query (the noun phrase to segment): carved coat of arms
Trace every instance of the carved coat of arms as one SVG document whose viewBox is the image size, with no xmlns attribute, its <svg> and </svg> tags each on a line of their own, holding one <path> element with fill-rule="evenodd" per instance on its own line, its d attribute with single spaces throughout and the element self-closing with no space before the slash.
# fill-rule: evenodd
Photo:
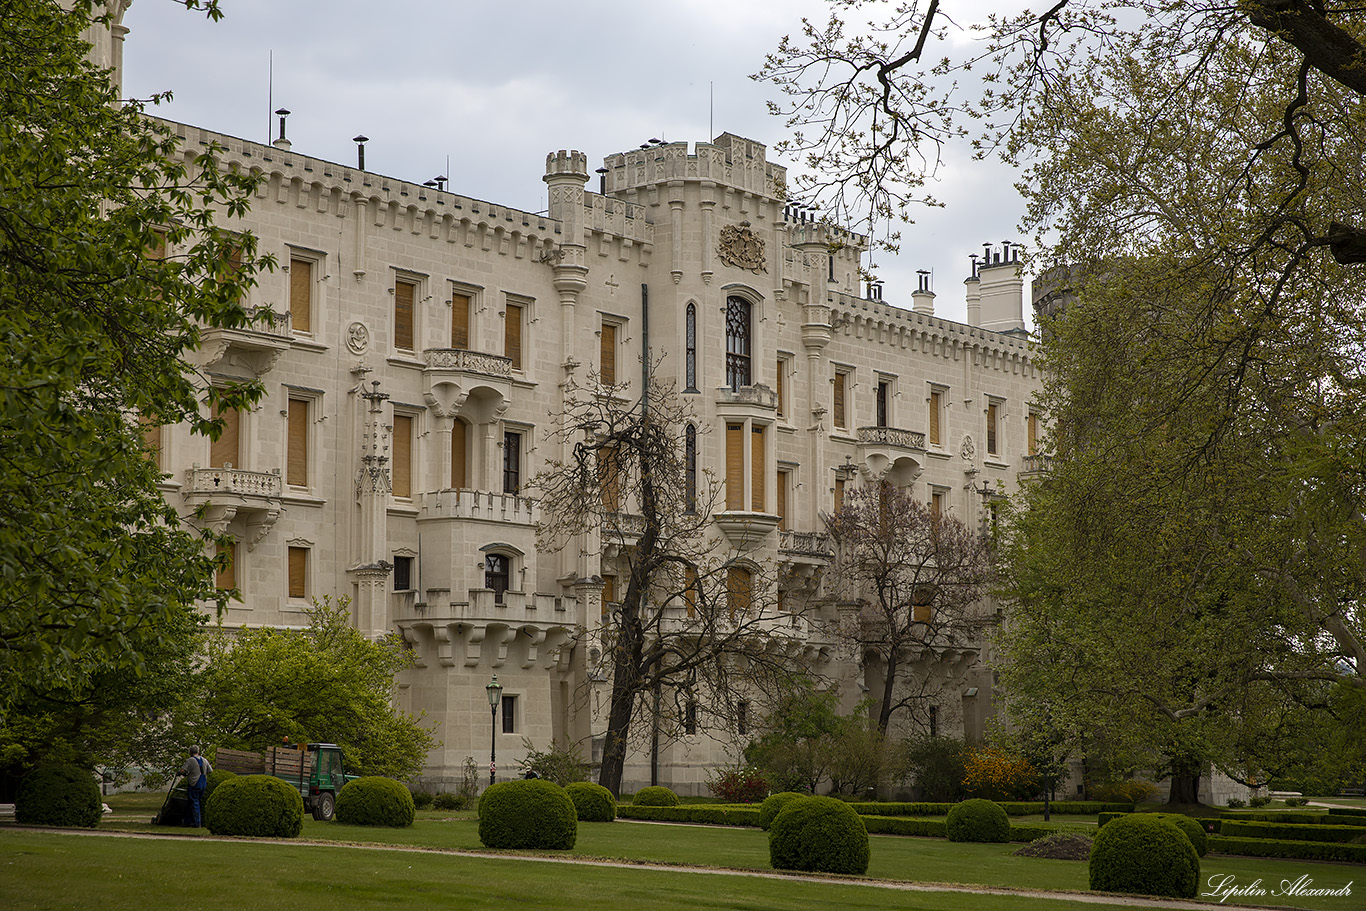
<svg viewBox="0 0 1366 911">
<path fill-rule="evenodd" d="M 764 249 L 765 245 L 764 239 L 755 234 L 747 222 L 742 222 L 739 226 L 729 225 L 721 229 L 717 253 L 723 263 L 754 272 L 767 272 Z"/>
</svg>

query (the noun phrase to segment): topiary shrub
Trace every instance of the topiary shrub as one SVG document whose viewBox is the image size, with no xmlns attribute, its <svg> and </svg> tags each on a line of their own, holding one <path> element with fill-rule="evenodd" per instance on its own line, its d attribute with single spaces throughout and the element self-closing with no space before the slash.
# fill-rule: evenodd
<svg viewBox="0 0 1366 911">
<path fill-rule="evenodd" d="M 793 800 L 808 796 L 799 792 L 787 791 L 771 795 L 764 800 L 760 806 L 758 821 L 761 828 L 769 831 L 773 820 L 782 809 Z"/>
<path fill-rule="evenodd" d="M 1010 841 L 1010 821 L 1003 807 L 993 801 L 977 798 L 955 804 L 949 811 L 946 818 L 946 827 L 949 840 L 962 842 L 1003 843 Z"/>
<path fill-rule="evenodd" d="M 773 820 L 769 830 L 770 863 L 776 869 L 855 875 L 862 875 L 867 871 L 870 857 L 869 838 L 861 817 L 844 802 L 828 797 L 799 797 L 788 802 Z"/>
<path fill-rule="evenodd" d="M 435 795 L 431 802 L 434 809 L 446 811 L 451 811 L 462 810 L 466 808 L 466 802 L 461 796 L 448 792 L 443 791 Z"/>
<path fill-rule="evenodd" d="M 15 807 L 15 821 L 20 824 L 71 827 L 96 827 L 102 815 L 102 802 L 99 788 L 90 770 L 67 764 L 39 765 L 24 778 L 16 794 Z"/>
<path fill-rule="evenodd" d="M 219 784 L 231 778 L 237 777 L 236 773 L 229 771 L 216 769 L 207 776 L 207 782 L 203 799 L 205 806 L 209 797 L 214 791 Z"/>
<path fill-rule="evenodd" d="M 297 789 L 277 777 L 265 775 L 247 775 L 230 778 L 220 783 L 205 807 L 205 823 L 212 835 L 295 838 L 302 830 L 304 808 L 302 799 Z"/>
<path fill-rule="evenodd" d="M 598 784 L 589 782 L 573 782 L 564 787 L 573 804 L 580 822 L 611 822 L 615 820 L 617 809 L 616 802 L 610 790 Z"/>
<path fill-rule="evenodd" d="M 1203 826 L 1193 818 L 1180 814 L 1153 814 L 1174 824 L 1187 836 L 1200 857 L 1204 857 L 1207 852 L 1207 835 Z"/>
<path fill-rule="evenodd" d="M 574 803 L 563 788 L 552 782 L 540 779 L 525 779 L 493 784 L 485 790 L 479 802 L 479 838 L 486 847 L 492 848 L 569 850 L 575 846 L 577 835 L 577 817 Z"/>
<path fill-rule="evenodd" d="M 1145 894 L 1194 899 L 1199 881 L 1200 859 L 1189 838 L 1173 823 L 1154 814 L 1132 814 L 1113 819 L 1098 830 L 1089 859 L 1090 889 L 1098 891 Z"/>
<path fill-rule="evenodd" d="M 411 796 L 416 810 L 426 810 L 432 807 L 434 802 L 434 795 L 428 791 L 422 790 L 410 790 Z"/>
<path fill-rule="evenodd" d="M 337 821 L 344 824 L 366 826 L 407 827 L 413 825 L 415 814 L 414 801 L 407 787 L 394 779 L 377 776 L 361 777 L 348 783 L 337 794 L 335 813 Z"/>
<path fill-rule="evenodd" d="M 632 804 L 638 806 L 679 806 L 678 796 L 669 788 L 660 786 L 651 786 L 639 790 L 633 797 Z"/>
</svg>

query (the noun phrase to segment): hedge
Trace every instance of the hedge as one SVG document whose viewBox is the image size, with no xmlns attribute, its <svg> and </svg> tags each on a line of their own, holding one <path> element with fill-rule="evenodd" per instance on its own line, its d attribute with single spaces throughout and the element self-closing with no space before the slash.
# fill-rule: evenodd
<svg viewBox="0 0 1366 911">
<path fill-rule="evenodd" d="M 519 779 L 490 785 L 481 796 L 479 804 L 479 836 L 482 843 L 488 848 L 569 850 L 575 846 L 577 835 L 577 813 L 574 805 L 564 788 L 546 779 Z"/>
<path fill-rule="evenodd" d="M 1224 818 L 1221 825 L 1220 834 L 1227 837 L 1260 838 L 1277 840 L 1321 842 L 1366 842 L 1366 833 L 1361 826 L 1339 825 L 1293 825 L 1285 823 L 1253 821 L 1241 821 Z"/>
<path fill-rule="evenodd" d="M 1226 812 L 1219 814 L 1222 819 L 1316 825 L 1333 825 L 1366 826 L 1366 816 L 1334 815 L 1330 813 L 1262 811 L 1258 812 Z"/>
<path fill-rule="evenodd" d="M 617 804 L 610 790 L 603 786 L 590 782 L 583 781 L 570 783 L 564 787 L 573 804 L 580 822 L 613 822 L 617 814 Z"/>
<path fill-rule="evenodd" d="M 956 803 L 903 802 L 851 802 L 849 806 L 862 815 L 889 816 L 946 816 Z M 1050 803 L 1050 814 L 1067 815 L 1089 815 L 1107 812 L 1118 814 L 1133 812 L 1133 804 L 1092 801 L 1055 801 Z M 1041 801 L 1029 802 L 997 802 L 1009 816 L 1039 815 L 1043 813 L 1044 805 Z"/>
<path fill-rule="evenodd" d="M 618 818 L 657 821 L 759 827 L 760 808 L 749 806 L 701 805 L 683 805 L 672 807 L 643 806 L 631 804 L 618 805 Z"/>
<path fill-rule="evenodd" d="M 1366 863 L 1366 845 L 1237 837 L 1210 835 L 1208 841 L 1209 850 L 1225 854 L 1356 863 Z"/>
<path fill-rule="evenodd" d="M 1328 809 L 1328 814 L 1333 815 L 1358 816 L 1366 816 L 1366 808 L 1338 807 L 1333 807 Z"/>
</svg>

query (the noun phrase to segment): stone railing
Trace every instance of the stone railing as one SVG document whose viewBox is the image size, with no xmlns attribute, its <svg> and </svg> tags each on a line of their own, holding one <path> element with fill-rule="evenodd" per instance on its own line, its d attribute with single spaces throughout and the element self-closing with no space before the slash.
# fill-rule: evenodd
<svg viewBox="0 0 1366 911">
<path fill-rule="evenodd" d="M 449 489 L 421 494 L 421 518 L 442 518 L 479 519 L 527 525 L 533 524 L 536 520 L 534 499 L 513 494 L 482 490 L 464 489 Z"/>
<path fill-rule="evenodd" d="M 1038 455 L 1027 455 L 1022 458 L 1022 463 L 1021 472 L 1026 474 L 1045 473 L 1051 469 L 1052 456 L 1040 454 Z"/>
<path fill-rule="evenodd" d="M 915 450 L 925 450 L 925 433 L 890 427 L 866 426 L 857 429 L 857 438 L 860 443 L 895 446 Z"/>
<path fill-rule="evenodd" d="M 248 471 L 229 467 L 213 468 L 201 468 L 197 467 L 188 468 L 185 494 L 204 494 L 227 493 L 239 496 L 270 498 L 279 498 L 282 493 L 282 478 L 278 468 L 269 472 Z"/>
<path fill-rule="evenodd" d="M 464 349 L 446 348 L 424 349 L 424 357 L 427 365 L 427 369 L 457 371 L 496 377 L 510 377 L 512 373 L 512 363 L 510 359 L 502 356 Z"/>
<path fill-rule="evenodd" d="M 829 557 L 833 554 L 829 535 L 817 532 L 810 532 L 788 531 L 779 532 L 779 551 L 785 553 L 824 557 Z"/>
<path fill-rule="evenodd" d="M 621 512 L 611 512 L 604 515 L 603 533 L 607 535 L 618 535 L 632 537 L 638 537 L 644 533 L 646 524 L 644 517 L 637 515 Z"/>
</svg>

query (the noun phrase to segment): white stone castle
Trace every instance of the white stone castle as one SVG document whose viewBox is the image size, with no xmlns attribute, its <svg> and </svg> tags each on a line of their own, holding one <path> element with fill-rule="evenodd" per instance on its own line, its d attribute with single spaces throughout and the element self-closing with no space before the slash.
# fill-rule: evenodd
<svg viewBox="0 0 1366 911">
<path fill-rule="evenodd" d="M 349 596 L 356 626 L 369 636 L 398 631 L 413 649 L 417 664 L 395 682 L 400 707 L 427 716 L 442 743 L 429 757 L 423 777 L 438 787 L 458 779 L 466 756 L 482 762 L 495 738 L 501 778 L 512 775 L 526 738 L 543 750 L 553 739 L 599 750 L 609 679 L 594 671 L 599 632 L 617 595 L 618 548 L 569 546 L 550 554 L 537 549 L 538 504 L 523 494 L 525 481 L 561 452 L 544 435 L 569 383 L 588 384 L 597 376 L 636 380 L 646 355 L 713 433 L 696 435 L 696 460 L 725 482 L 728 515 L 759 531 L 747 552 L 777 587 L 754 603 L 809 667 L 838 686 L 846 709 L 880 688 L 880 669 L 840 643 L 822 575 L 830 559 L 822 521 L 850 486 L 887 480 L 973 527 L 984 520 L 992 495 L 1008 494 L 1035 465 L 1033 399 L 1041 378 L 1024 324 L 1018 250 L 996 246 L 967 279 L 967 324 L 936 317 L 927 280 L 899 307 L 859 280 L 864 238 L 802 217 L 784 203 L 785 168 L 767 160 L 765 146 L 729 133 L 698 143 L 658 143 L 607 157 L 595 180 L 583 153 L 563 150 L 546 156 L 547 214 L 528 213 L 457 192 L 302 155 L 283 140 L 267 145 L 172 123 L 186 157 L 219 143 L 222 163 L 263 177 L 249 215 L 220 223 L 255 235 L 282 268 L 262 275 L 248 303 L 283 317 L 250 329 L 207 331 L 196 361 L 209 378 L 260 380 L 267 392 L 254 412 L 223 414 L 228 430 L 214 443 L 177 425 L 153 430 L 169 503 L 235 538 L 232 568 L 220 582 L 241 592 L 224 619 L 232 626 L 302 626 L 311 597 Z M 993 710 L 991 656 L 980 641 L 922 657 L 920 672 L 942 678 L 933 710 L 914 724 L 950 734 L 979 734 Z M 711 770 L 733 763 L 747 732 L 703 709 L 659 748 L 654 777 L 681 793 L 703 793 Z M 622 786 L 627 792 L 652 781 L 651 750 L 633 745 Z M 119 70 L 123 28 L 92 37 L 97 59 Z M 495 673 L 504 690 L 493 733 L 485 687 Z"/>
</svg>

